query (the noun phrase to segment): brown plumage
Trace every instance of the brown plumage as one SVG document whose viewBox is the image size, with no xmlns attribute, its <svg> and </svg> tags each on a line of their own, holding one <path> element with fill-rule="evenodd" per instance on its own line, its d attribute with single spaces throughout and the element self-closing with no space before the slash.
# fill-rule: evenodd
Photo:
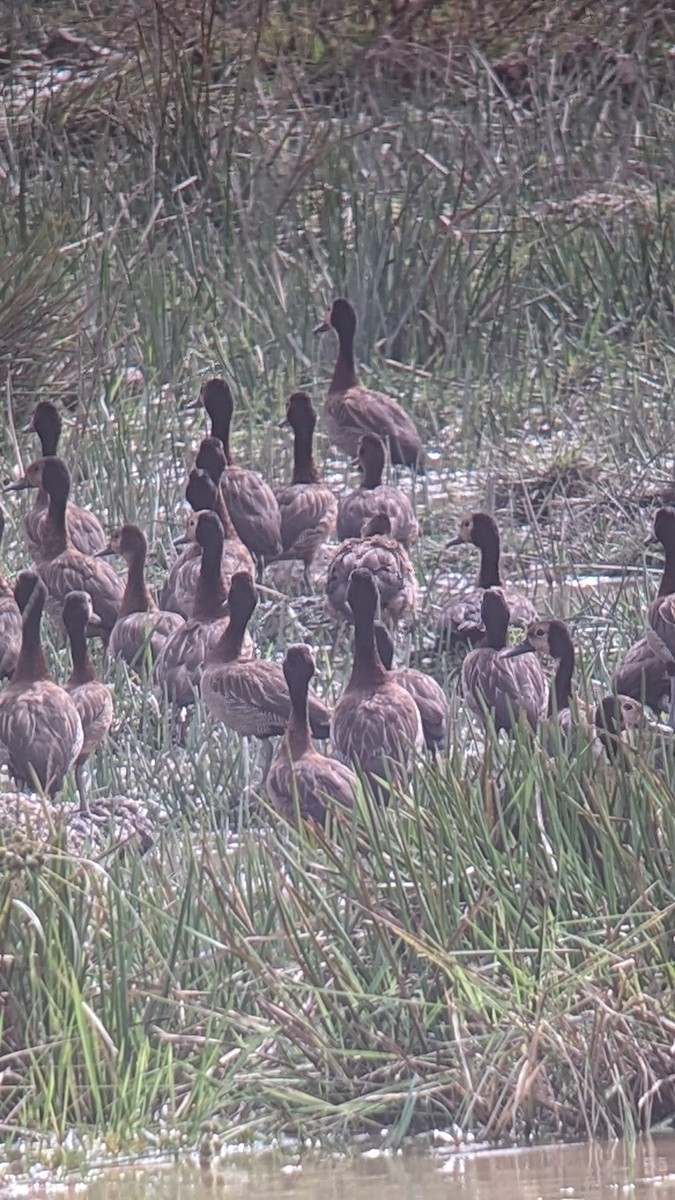
<svg viewBox="0 0 675 1200">
<path fill-rule="evenodd" d="M 230 448 L 230 432 L 234 403 L 230 388 L 223 379 L 206 380 L 200 391 L 200 399 L 211 420 L 211 435 L 222 443 L 227 464 L 220 482 L 225 503 L 237 533 L 250 552 L 260 560 L 266 560 L 278 556 L 282 551 L 281 532 L 281 517 L 278 504 L 272 489 L 256 471 L 234 465 Z"/>
<path fill-rule="evenodd" d="M 282 668 L 276 663 L 262 660 L 242 661 L 242 644 L 248 624 L 257 604 L 256 588 L 248 575 L 238 574 L 233 577 L 229 595 L 230 622 L 228 628 L 210 651 L 202 679 L 202 693 L 205 704 L 212 717 L 241 735 L 267 738 L 284 733 L 291 711 L 289 694 Z M 309 690 L 308 713 L 313 737 L 326 739 L 329 733 L 330 713 L 318 696 Z"/>
<path fill-rule="evenodd" d="M 124 580 L 114 572 L 106 562 L 83 554 L 70 543 L 66 523 L 66 514 L 71 476 L 60 458 L 42 458 L 29 465 L 22 479 L 13 488 L 42 487 L 48 496 L 48 508 L 42 523 L 42 558 L 36 567 L 59 611 L 67 594 L 72 591 L 85 590 L 91 597 L 94 611 L 100 619 L 100 634 L 106 641 L 117 619 L 124 591 Z"/>
<path fill-rule="evenodd" d="M 547 718 L 557 723 L 564 748 L 570 751 L 578 745 L 577 734 L 581 735 L 582 742 L 594 741 L 595 735 L 592 718 L 585 706 L 573 696 L 573 678 L 575 663 L 575 649 L 573 640 L 567 625 L 559 619 L 533 621 L 528 627 L 525 639 L 520 644 L 504 652 L 504 658 L 511 659 L 527 654 L 546 655 L 554 659 L 557 663 L 555 675 L 549 687 L 547 711 Z M 558 748 L 554 735 L 547 739 L 547 749 L 554 755 Z M 593 747 L 596 753 L 601 752 L 602 746 L 598 743 Z"/>
<path fill-rule="evenodd" d="M 94 513 L 69 502 L 66 511 L 66 522 L 70 543 L 80 552 L 87 555 L 93 555 L 105 546 L 107 540 L 102 525 Z M 41 457 L 56 457 L 62 428 L 62 420 L 55 406 L 50 401 L 41 401 L 33 412 L 32 427 L 39 439 L 41 446 Z M 46 492 L 39 488 L 32 506 L 25 517 L 25 529 L 29 551 L 36 563 L 42 560 L 42 524 L 48 508 L 49 499 Z"/>
<path fill-rule="evenodd" d="M 253 576 L 254 564 L 250 554 L 236 533 L 229 517 L 221 492 L 208 471 L 201 467 L 194 467 L 190 473 L 185 493 L 186 499 L 195 512 L 214 511 L 220 520 L 224 534 L 221 556 L 221 575 L 223 587 L 227 593 L 232 576 L 239 571 L 246 571 Z M 201 551 L 199 542 L 187 535 L 175 541 L 177 546 L 187 541 L 188 547 L 171 566 L 162 594 L 162 608 L 178 612 L 187 617 L 191 616 L 200 572 Z M 216 439 L 205 439 L 201 447 L 206 442 L 211 443 L 215 454 L 224 462 L 222 447 Z"/>
<path fill-rule="evenodd" d="M 21 647 L 22 629 L 21 613 L 15 600 L 12 588 L 0 571 L 0 679 L 11 677 L 17 663 Z M 5 521 L 4 512 L 0 508 L 0 544 L 4 533 Z"/>
<path fill-rule="evenodd" d="M 648 629 L 646 635 L 638 640 L 626 653 L 615 670 L 611 683 L 616 692 L 639 700 L 657 712 L 668 708 L 672 676 L 670 668 L 675 656 L 675 509 L 661 507 L 655 514 L 652 536 L 647 539 L 647 544 L 657 541 L 662 544 L 665 554 L 664 568 L 657 597 L 650 606 L 647 619 Z"/>
<path fill-rule="evenodd" d="M 230 620 L 226 586 L 222 579 L 221 561 L 224 538 L 222 523 L 214 512 L 204 511 L 191 514 L 187 525 L 187 537 L 200 547 L 199 574 L 196 584 L 191 617 L 166 640 L 156 661 L 154 673 L 155 682 L 167 692 L 169 698 L 176 704 L 187 705 L 194 702 L 195 693 L 201 689 L 203 670 L 210 651 L 229 627 Z M 250 636 L 245 633 L 241 651 L 242 658 L 251 658 L 254 650 Z"/>
<path fill-rule="evenodd" d="M 330 487 L 322 481 L 313 456 L 313 441 L 316 417 L 310 397 L 305 393 L 300 392 L 292 394 L 287 403 L 286 422 L 294 432 L 294 462 L 291 483 L 276 492 L 281 518 L 282 559 L 298 559 L 304 562 L 306 583 L 309 589 L 309 569 L 319 546 L 334 533 L 337 515 L 337 501 Z"/>
<path fill-rule="evenodd" d="M 184 619 L 179 613 L 159 609 L 147 587 L 145 579 L 145 564 L 147 553 L 147 540 L 143 531 L 136 525 L 125 525 L 114 530 L 106 547 L 99 551 L 97 556 L 119 555 L 124 558 L 127 566 L 127 578 L 118 618 L 113 628 L 108 645 L 108 655 L 111 660 L 122 658 L 132 667 L 141 665 L 149 651 L 151 661 L 155 660 L 168 636 L 183 625 Z"/>
<path fill-rule="evenodd" d="M 388 447 L 392 464 L 405 464 L 423 473 L 424 461 L 421 439 L 413 420 L 392 397 L 360 386 L 355 366 L 353 346 L 356 329 L 356 316 L 352 304 L 344 298 L 334 300 L 324 319 L 315 329 L 314 333 L 322 333 L 332 329 L 337 333 L 339 345 L 338 355 L 326 398 L 324 412 L 324 424 L 330 440 L 341 450 L 353 457 L 357 452 L 359 439 L 364 433 L 375 432 L 383 438 Z"/>
<path fill-rule="evenodd" d="M 321 754 L 313 749 L 308 714 L 308 691 L 310 682 L 315 672 L 315 666 L 310 649 L 305 645 L 288 646 L 284 661 L 283 670 L 290 698 L 291 712 L 287 728 L 282 741 L 275 753 L 266 780 L 266 788 L 270 801 L 283 818 L 292 822 L 297 815 L 323 826 L 328 812 L 334 808 L 351 810 L 358 781 L 352 771 L 341 762 Z"/>
<path fill-rule="evenodd" d="M 470 542 L 480 550 L 480 567 L 476 588 L 448 602 L 442 607 L 438 625 L 438 636 L 439 648 L 452 647 L 458 644 L 476 645 L 482 639 L 484 631 L 481 620 L 481 607 L 484 590 L 490 588 L 500 588 L 509 610 L 509 623 L 526 627 L 537 618 L 536 610 L 529 599 L 514 589 L 504 586 L 500 570 L 500 540 L 498 528 L 492 517 L 482 511 L 462 518 L 459 535 L 449 542 L 448 547 Z"/>
<path fill-rule="evenodd" d="M 392 669 L 394 646 L 390 633 L 382 622 L 376 621 L 375 626 L 376 645 L 381 661 L 390 675 L 413 699 L 419 709 L 426 747 L 433 752 L 443 748 L 447 741 L 447 729 L 449 717 L 449 706 L 447 698 L 437 681 L 422 671 L 412 668 L 400 668 Z"/>
<path fill-rule="evenodd" d="M 87 646 L 87 632 L 98 619 L 93 612 L 91 598 L 85 591 L 70 592 L 63 602 L 63 620 L 70 642 L 72 661 L 72 671 L 65 688 L 79 714 L 83 731 L 83 743 L 75 764 L 75 775 L 80 801 L 80 811 L 84 812 L 88 810 L 83 773 L 84 765 L 90 756 L 106 739 L 113 719 L 113 702 L 110 690 L 98 678 Z"/>
<path fill-rule="evenodd" d="M 337 521 L 337 537 L 342 541 L 359 536 L 365 522 L 379 512 L 384 512 L 389 518 L 391 526 L 391 536 L 407 548 L 418 538 L 419 526 L 408 498 L 400 489 L 381 483 L 386 459 L 385 444 L 376 433 L 366 433 L 359 439 L 357 456 L 362 475 L 361 486 L 339 500 Z"/>
<path fill-rule="evenodd" d="M 405 548 L 390 536 L 390 522 L 386 513 L 377 513 L 365 523 L 361 537 L 347 540 L 338 548 L 328 568 L 325 589 L 329 604 L 335 613 L 352 620 L 352 612 L 348 598 L 349 579 L 355 569 L 367 569 L 372 576 L 378 588 L 381 616 L 392 621 L 413 619 L 417 610 L 419 590 L 413 566 Z"/>
<path fill-rule="evenodd" d="M 529 653 L 521 657 L 510 657 L 503 653 L 507 643 L 509 610 L 500 591 L 492 589 L 484 591 L 481 610 L 481 619 L 485 632 L 482 646 L 469 652 L 462 663 L 462 691 L 468 707 L 486 728 L 490 719 L 495 729 L 510 732 L 516 728 L 522 717 L 535 730 L 546 711 L 547 701 L 547 689 L 546 680 L 537 657 Z"/>
<path fill-rule="evenodd" d="M 83 730 L 79 714 L 68 693 L 51 680 L 40 641 L 41 620 L 47 593 L 43 582 L 33 572 L 22 572 L 17 578 L 14 591 L 15 599 L 23 615 L 23 629 L 20 655 L 10 682 L 0 696 L 0 749 L 4 748 L 4 754 L 10 772 L 17 782 L 34 788 L 36 783 L 49 795 L 54 795 L 61 787 L 66 774 L 75 765 L 83 745 Z"/>
<path fill-rule="evenodd" d="M 335 707 L 331 725 L 331 735 L 337 751 L 343 760 L 358 767 L 378 790 L 377 779 L 387 779 L 396 784 L 404 784 L 410 772 L 415 752 L 421 752 L 425 744 L 420 713 L 414 700 L 385 668 L 378 654 L 375 639 L 374 622 L 377 603 L 377 587 L 369 570 L 361 568 L 354 571 L 349 582 L 348 601 L 353 611 L 354 627 L 354 652 L 352 672 L 346 688 Z"/>
</svg>

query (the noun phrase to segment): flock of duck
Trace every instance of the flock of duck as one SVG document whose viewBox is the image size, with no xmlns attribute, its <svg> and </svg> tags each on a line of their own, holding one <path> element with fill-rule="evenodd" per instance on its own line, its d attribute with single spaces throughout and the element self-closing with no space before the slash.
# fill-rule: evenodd
<svg viewBox="0 0 675 1200">
<path fill-rule="evenodd" d="M 394 399 L 359 385 L 353 353 L 356 317 L 350 302 L 337 298 L 316 331 L 335 330 L 340 348 L 324 406 L 324 428 L 333 445 L 359 462 L 361 485 L 339 498 L 322 479 L 312 451 L 316 416 L 310 396 L 298 391 L 287 402 L 286 421 L 295 439 L 291 482 L 275 491 L 255 471 L 233 464 L 229 442 L 234 398 L 222 379 L 205 381 L 198 399 L 211 421 L 187 480 L 185 495 L 192 511 L 157 601 L 145 582 L 147 539 L 141 528 L 127 523 L 107 536 L 96 515 L 70 501 L 70 471 L 57 453 L 62 420 L 51 402 L 39 402 L 31 419 L 42 453 L 6 491 L 34 490 L 34 499 L 24 518 L 26 549 L 35 567 L 20 572 L 12 588 L 0 575 L 0 676 L 9 680 L 0 695 L 0 754 L 17 783 L 54 797 L 73 770 L 83 812 L 88 811 L 84 764 L 107 737 L 113 720 L 112 691 L 98 677 L 89 647 L 92 637 L 102 638 L 108 663 L 121 657 L 174 706 L 190 706 L 199 694 L 212 718 L 241 736 L 264 739 L 270 749 L 264 775 L 272 805 L 289 820 L 299 815 L 322 823 L 330 806 L 351 807 L 360 775 L 382 796 L 408 780 L 416 757 L 426 749 L 435 756 L 446 746 L 449 710 L 446 693 L 430 675 L 410 667 L 393 669 L 392 626 L 414 621 L 420 593 L 409 551 L 420 532 L 410 501 L 398 487 L 383 482 L 386 463 L 424 472 L 422 443 L 415 424 Z M 653 533 L 665 550 L 666 564 L 659 594 L 648 610 L 645 636 L 627 653 L 614 676 L 614 691 L 589 712 L 574 695 L 575 646 L 564 621 L 540 619 L 528 598 L 505 584 L 501 576 L 499 531 L 492 517 L 481 511 L 465 517 L 452 544 L 470 543 L 481 552 L 477 584 L 443 606 L 439 628 L 440 647 L 467 647 L 460 676 L 466 706 L 486 729 L 545 728 L 547 740 L 581 736 L 612 760 L 626 730 L 645 721 L 643 705 L 675 715 L 670 688 L 675 674 L 675 510 L 658 510 Z M 316 664 L 307 644 L 289 646 L 282 664 L 257 657 L 250 627 L 265 566 L 281 559 L 301 561 L 311 590 L 310 569 L 319 548 L 335 534 L 339 541 L 325 576 L 326 613 L 353 623 L 353 664 L 348 683 L 331 712 L 312 686 Z M 40 636 L 44 607 L 71 645 L 72 671 L 62 687 L 51 679 Z M 525 639 L 509 648 L 509 625 L 525 626 Z M 549 656 L 557 666 L 549 684 L 541 662 Z M 125 560 L 124 577 L 111 566 L 110 556 Z M 314 740 L 329 741 L 333 753 L 318 753 Z"/>
</svg>

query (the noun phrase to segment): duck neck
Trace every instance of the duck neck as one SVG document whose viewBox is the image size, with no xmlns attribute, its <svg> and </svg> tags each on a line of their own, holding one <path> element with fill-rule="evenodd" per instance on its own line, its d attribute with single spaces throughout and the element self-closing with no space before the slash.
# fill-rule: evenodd
<svg viewBox="0 0 675 1200">
<path fill-rule="evenodd" d="M 292 680 L 289 686 L 289 692 L 291 704 L 291 712 L 288 726 L 285 736 L 285 740 L 289 756 L 292 761 L 296 761 L 311 749 L 311 736 L 308 715 L 308 684 L 303 680 Z"/>
<path fill-rule="evenodd" d="M 349 686 L 359 688 L 374 688 L 386 680 L 387 673 L 377 651 L 374 628 L 374 620 L 372 616 L 360 617 L 355 620 L 354 654 L 352 671 Z"/>
<path fill-rule="evenodd" d="M 238 541 L 240 540 L 231 518 L 225 500 L 219 480 L 217 486 L 217 496 L 214 510 L 219 518 L 223 527 L 225 539 Z"/>
<path fill-rule="evenodd" d="M 498 621 L 500 622 L 492 622 L 486 626 L 483 642 L 483 646 L 495 651 L 501 651 L 506 647 L 507 643 L 508 626 L 507 622 Z"/>
<path fill-rule="evenodd" d="M 127 579 L 119 613 L 120 618 L 133 613 L 147 612 L 155 609 L 156 605 L 145 583 L 145 548 L 140 544 L 127 559 Z"/>
<path fill-rule="evenodd" d="M 68 629 L 71 648 L 72 664 L 72 671 L 67 684 L 72 687 L 93 681 L 96 677 L 94 666 L 90 655 L 84 626 L 80 623 Z"/>
<path fill-rule="evenodd" d="M 320 475 L 315 464 L 313 454 L 313 429 L 309 427 L 299 427 L 294 430 L 294 459 L 292 479 L 292 484 L 315 484 L 320 482 Z"/>
<path fill-rule="evenodd" d="M 575 652 L 572 643 L 565 647 L 564 653 L 560 655 L 552 686 L 549 693 L 548 715 L 552 716 L 570 707 L 572 692 L 572 682 L 575 660 Z"/>
<path fill-rule="evenodd" d="M 220 618 L 224 615 L 223 610 L 227 597 L 221 574 L 222 543 L 213 546 L 207 545 L 203 547 L 200 567 L 192 613 L 193 618 L 203 622 Z"/>
<path fill-rule="evenodd" d="M 227 464 L 232 466 L 232 458 L 230 444 L 230 434 L 231 418 L 229 414 L 224 412 L 215 415 L 211 414 L 211 436 L 220 440 L 223 446 L 224 451 Z"/>
<path fill-rule="evenodd" d="M 42 604 L 29 601 L 27 608 L 23 615 L 22 638 L 20 651 L 16 666 L 11 679 L 12 683 L 29 683 L 51 679 L 40 640 L 40 630 L 42 614 Z"/>
<path fill-rule="evenodd" d="M 354 330 L 339 330 L 338 334 L 339 346 L 338 354 L 328 392 L 342 392 L 358 385 L 358 378 L 355 367 L 353 348 Z"/>
<path fill-rule="evenodd" d="M 665 561 L 663 573 L 658 593 L 659 598 L 675 593 L 675 544 L 664 544 L 665 557 Z"/>
<path fill-rule="evenodd" d="M 43 525 L 43 541 L 42 554 L 48 560 L 52 560 L 70 548 L 70 544 L 66 525 L 67 499 L 59 496 L 52 495 L 48 499 L 48 509 L 46 518 Z"/>
<path fill-rule="evenodd" d="M 363 478 L 361 484 L 361 488 L 367 490 L 373 490 L 381 486 L 382 482 L 383 469 L 379 462 L 374 462 L 370 460 L 366 460 L 363 465 Z"/>
<path fill-rule="evenodd" d="M 248 619 L 244 622 L 237 613 L 231 614 L 226 628 L 217 642 L 211 655 L 211 660 L 223 664 L 227 664 L 237 661 L 241 655 Z"/>
<path fill-rule="evenodd" d="M 500 573 L 500 549 L 499 536 L 496 531 L 491 531 L 484 539 L 480 547 L 481 560 L 477 587 L 485 589 L 502 585 Z"/>
</svg>

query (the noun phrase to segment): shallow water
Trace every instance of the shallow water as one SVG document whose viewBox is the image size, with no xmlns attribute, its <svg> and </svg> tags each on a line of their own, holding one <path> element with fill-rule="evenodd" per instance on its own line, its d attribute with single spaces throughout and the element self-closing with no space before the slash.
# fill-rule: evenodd
<svg viewBox="0 0 675 1200">
<path fill-rule="evenodd" d="M 432 1152 L 395 1154 L 372 1151 L 330 1158 L 308 1154 L 293 1160 L 270 1154 L 249 1156 L 229 1155 L 207 1169 L 195 1165 L 130 1167 L 104 1172 L 76 1192 L 88 1200 L 206 1200 L 217 1193 L 231 1200 L 296 1200 L 443 1200 L 460 1193 L 465 1200 L 543 1200 L 607 1198 L 627 1193 L 636 1200 L 675 1196 L 675 1135 L 669 1134 L 629 1144 L 548 1145 L 522 1149 L 458 1149 L 440 1142 Z M 45 1195 L 42 1191 L 21 1188 L 22 1197 Z"/>
</svg>

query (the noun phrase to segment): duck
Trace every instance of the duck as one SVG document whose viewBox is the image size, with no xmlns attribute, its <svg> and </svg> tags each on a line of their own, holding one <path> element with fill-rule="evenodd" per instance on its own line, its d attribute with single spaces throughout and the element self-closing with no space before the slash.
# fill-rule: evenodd
<svg viewBox="0 0 675 1200">
<path fill-rule="evenodd" d="M 407 782 L 414 756 L 424 750 L 424 735 L 420 711 L 414 699 L 384 667 L 377 650 L 374 625 L 379 593 L 373 575 L 365 567 L 356 567 L 348 582 L 347 598 L 353 613 L 354 629 L 354 648 L 352 669 L 347 686 L 335 705 L 331 725 L 331 736 L 338 755 L 348 764 L 357 765 L 370 782 L 376 795 L 385 800 L 387 791 L 380 782 L 386 779 L 391 786 L 402 786 Z"/>
<path fill-rule="evenodd" d="M 290 484 L 278 490 L 276 496 L 281 516 L 281 529 L 282 549 L 279 559 L 300 559 L 304 563 L 305 583 L 308 591 L 312 590 L 309 571 L 318 549 L 334 532 L 337 518 L 337 500 L 331 488 L 322 481 L 313 456 L 313 440 L 316 423 L 316 415 L 310 396 L 302 391 L 291 394 L 287 404 L 285 421 L 294 433 L 294 465 Z"/>
<path fill-rule="evenodd" d="M 534 621 L 528 626 L 525 638 L 517 645 L 505 651 L 503 657 L 507 659 L 517 658 L 525 654 L 546 655 L 554 659 L 557 664 L 555 674 L 549 688 L 547 708 L 547 717 L 557 723 L 564 746 L 568 749 L 574 745 L 575 737 L 578 730 L 584 739 L 592 741 L 595 754 L 602 751 L 602 746 L 594 741 L 593 720 L 585 705 L 574 698 L 572 685 L 576 655 L 574 643 L 570 630 L 564 621 L 554 618 Z M 557 748 L 554 739 L 550 739 L 550 753 L 555 754 Z"/>
<path fill-rule="evenodd" d="M 612 678 L 612 686 L 616 693 L 632 697 L 642 702 L 657 713 L 669 708 L 672 676 L 671 667 L 675 653 L 675 644 L 671 652 L 668 642 L 670 625 L 675 629 L 675 508 L 661 507 L 654 515 L 653 532 L 646 540 L 646 546 L 660 541 L 665 553 L 665 563 L 656 599 L 648 609 L 648 632 L 630 647 L 616 668 Z"/>
<path fill-rule="evenodd" d="M 509 624 L 526 627 L 537 619 L 537 613 L 531 601 L 517 590 L 504 586 L 500 570 L 500 556 L 501 550 L 499 530 L 493 518 L 485 512 L 476 512 L 462 517 L 458 535 L 447 543 L 448 547 L 464 544 L 472 544 L 480 550 L 480 567 L 476 587 L 461 597 L 451 600 L 442 607 L 438 625 L 438 649 L 453 649 L 459 644 L 476 645 L 481 641 L 484 633 L 480 616 L 483 593 L 487 588 L 500 588 L 509 610 Z"/>
<path fill-rule="evenodd" d="M 257 659 L 247 660 L 242 657 L 242 647 L 248 624 L 257 605 L 256 587 L 248 573 L 238 573 L 232 578 L 228 600 L 230 623 L 216 643 L 210 647 L 202 677 L 202 696 L 206 707 L 214 721 L 221 723 L 240 735 L 265 739 L 284 734 L 290 717 L 291 703 L 282 667 L 276 662 Z M 312 735 L 323 740 L 329 737 L 330 713 L 323 701 L 310 689 L 308 695 L 308 714 Z M 268 758 L 272 754 L 268 743 Z"/>
<path fill-rule="evenodd" d="M 195 462 L 195 468 L 207 472 L 215 488 L 215 498 L 214 509 L 217 513 L 223 526 L 225 537 L 223 552 L 223 567 L 225 572 L 232 575 L 240 571 L 248 571 L 253 576 L 255 572 L 255 565 L 251 554 L 239 535 L 233 522 L 228 508 L 222 483 L 227 464 L 225 452 L 222 442 L 213 436 L 202 439 Z"/>
<path fill-rule="evenodd" d="M 257 472 L 234 464 L 230 447 L 230 431 L 234 408 L 234 401 L 230 387 L 223 378 L 212 378 L 202 384 L 199 399 L 211 421 L 211 437 L 218 439 L 222 444 L 226 461 L 220 484 L 226 506 L 237 534 L 261 566 L 269 559 L 277 558 L 282 551 L 281 528 L 281 516 L 276 498 L 271 487 Z"/>
<path fill-rule="evenodd" d="M 72 670 L 64 689 L 78 712 L 83 730 L 83 743 L 75 762 L 75 778 L 80 800 L 80 812 L 88 813 L 88 805 L 84 783 L 84 766 L 93 752 L 102 745 L 108 735 L 112 723 L 114 710 L 111 691 L 98 678 L 87 644 L 87 632 L 100 620 L 94 612 L 90 595 L 83 591 L 74 591 L 67 594 L 63 606 L 63 620 L 71 647 Z"/>
<path fill-rule="evenodd" d="M 523 718 L 535 731 L 546 711 L 548 698 L 546 679 L 537 657 L 531 654 L 520 657 L 509 657 L 502 652 L 506 649 L 509 620 L 509 609 L 501 590 L 489 589 L 483 592 L 480 618 L 484 628 L 483 645 L 468 652 L 462 663 L 461 678 L 463 695 L 469 709 L 480 721 L 486 730 L 491 723 L 496 731 L 514 732 Z"/>
<path fill-rule="evenodd" d="M 613 694 L 603 698 L 596 707 L 594 715 L 594 726 L 597 740 L 604 750 L 608 761 L 616 766 L 620 763 L 629 766 L 631 761 L 629 748 L 621 736 L 626 731 L 638 729 L 645 724 L 645 715 L 642 703 L 633 697 L 617 694 Z"/>
<path fill-rule="evenodd" d="M 365 521 L 378 512 L 386 512 L 390 520 L 392 537 L 408 549 L 418 536 L 419 526 L 411 505 L 406 495 L 397 488 L 381 483 L 386 460 L 385 443 L 377 433 L 365 433 L 359 439 L 357 457 L 362 476 L 361 486 L 339 500 L 337 519 L 337 538 L 342 541 L 359 536 Z"/>
<path fill-rule="evenodd" d="M 248 551 L 234 531 L 223 498 L 210 473 L 202 467 L 194 467 L 190 472 L 184 496 L 194 512 L 215 511 L 223 527 L 223 545 L 221 553 L 221 574 L 224 588 L 226 593 L 232 575 L 239 570 L 245 570 L 252 574 L 254 570 L 253 561 Z M 201 546 L 187 534 L 173 543 L 177 547 L 187 543 L 187 548 L 172 565 L 162 592 L 161 609 L 178 612 L 187 618 L 192 614 L 200 568 Z M 222 457 L 222 448 L 218 452 Z"/>
<path fill-rule="evenodd" d="M 296 816 L 324 827 L 328 813 L 337 809 L 348 811 L 352 809 L 358 782 L 355 773 L 338 760 L 319 753 L 312 746 L 310 725 L 308 715 L 308 692 L 310 683 L 315 673 L 315 664 L 310 648 L 304 644 L 288 646 L 283 663 L 283 671 L 290 699 L 290 715 L 285 734 L 274 754 L 266 779 L 266 790 L 271 803 L 279 815 L 288 822 L 295 822 Z"/>
<path fill-rule="evenodd" d="M 338 548 L 329 565 L 326 578 L 325 591 L 329 606 L 336 615 L 352 621 L 352 612 L 348 596 L 349 581 L 356 568 L 368 569 L 377 586 L 381 616 L 394 622 L 414 619 L 418 608 L 419 589 L 413 565 L 404 547 L 392 538 L 390 518 L 386 512 L 378 512 L 365 522 L 361 537 L 349 539 Z"/>
<path fill-rule="evenodd" d="M 113 530 L 106 546 L 97 552 L 96 557 L 119 555 L 124 558 L 127 566 L 127 577 L 118 617 L 110 635 L 107 651 L 110 662 L 121 657 L 131 668 L 141 665 L 147 651 L 154 662 L 168 636 L 184 624 L 184 618 L 178 613 L 159 609 L 145 582 L 145 565 L 148 547 L 146 535 L 137 525 L 127 524 Z"/>
<path fill-rule="evenodd" d="M 186 537 L 200 548 L 199 573 L 196 584 L 191 616 L 165 640 L 155 663 L 154 678 L 156 684 L 175 705 L 184 706 L 192 704 L 203 683 L 203 671 L 209 652 L 229 628 L 230 619 L 227 590 L 222 577 L 221 562 L 224 534 L 222 523 L 215 512 L 204 510 L 192 514 L 188 520 Z M 239 655 L 244 660 L 252 658 L 254 651 L 251 636 L 245 631 Z"/>
<path fill-rule="evenodd" d="M 375 635 L 378 654 L 385 668 L 393 679 L 411 695 L 419 709 L 426 748 L 434 754 L 445 747 L 447 740 L 447 730 L 449 718 L 449 704 L 444 692 L 436 680 L 422 671 L 414 668 L 399 668 L 392 670 L 394 645 L 391 635 L 383 622 L 375 621 Z"/>
<path fill-rule="evenodd" d="M 69 502 L 67 506 L 66 522 L 71 544 L 82 553 L 92 556 L 106 544 L 107 539 L 100 521 L 94 513 Z M 32 429 L 37 434 L 41 447 L 41 457 L 56 457 L 62 429 L 62 419 L 55 405 L 49 401 L 41 401 L 35 407 L 32 418 Z M 42 523 L 48 508 L 48 496 L 41 487 L 37 492 L 33 505 L 26 515 L 24 521 L 28 550 L 36 563 L 42 559 Z"/>
<path fill-rule="evenodd" d="M 388 447 L 392 464 L 408 466 L 420 473 L 424 473 L 424 457 L 421 438 L 414 422 L 397 401 L 385 394 L 371 390 L 360 385 L 355 367 L 353 345 L 357 324 L 355 310 L 348 299 L 341 297 L 335 299 L 320 323 L 314 329 L 315 335 L 334 330 L 338 337 L 338 354 L 325 402 L 324 423 L 329 439 L 338 449 L 352 457 L 356 455 L 360 437 L 365 433 L 374 432 L 383 437 Z"/>
<path fill-rule="evenodd" d="M 14 597 L 13 590 L 10 584 L 0 571 L 0 679 L 10 678 L 13 673 L 17 663 L 21 647 L 22 625 L 21 613 Z M 4 534 L 5 524 L 5 512 L 0 508 L 0 545 Z"/>
<path fill-rule="evenodd" d="M 13 486 L 15 490 L 26 488 L 42 488 L 48 496 L 48 508 L 42 523 L 43 538 L 42 559 L 37 565 L 38 573 L 46 585 L 49 595 L 60 613 L 66 594 L 74 590 L 84 590 L 91 596 L 94 611 L 100 619 L 96 630 L 106 642 L 118 617 L 124 591 L 125 581 L 104 561 L 88 556 L 77 550 L 70 542 L 66 522 L 66 515 L 70 484 L 70 476 L 64 461 L 57 457 L 35 460 L 26 470 L 24 477 Z"/>
<path fill-rule="evenodd" d="M 52 680 L 45 659 L 40 637 L 42 615 L 47 597 L 46 586 L 35 572 L 23 571 L 17 576 L 13 596 L 22 615 L 22 640 L 18 661 L 9 683 L 0 696 L 0 748 L 4 748 L 5 756 L 11 774 L 19 785 L 37 786 L 51 797 L 59 791 L 66 776 L 75 765 L 82 749 L 84 737 L 80 716 L 69 694 Z"/>
</svg>

